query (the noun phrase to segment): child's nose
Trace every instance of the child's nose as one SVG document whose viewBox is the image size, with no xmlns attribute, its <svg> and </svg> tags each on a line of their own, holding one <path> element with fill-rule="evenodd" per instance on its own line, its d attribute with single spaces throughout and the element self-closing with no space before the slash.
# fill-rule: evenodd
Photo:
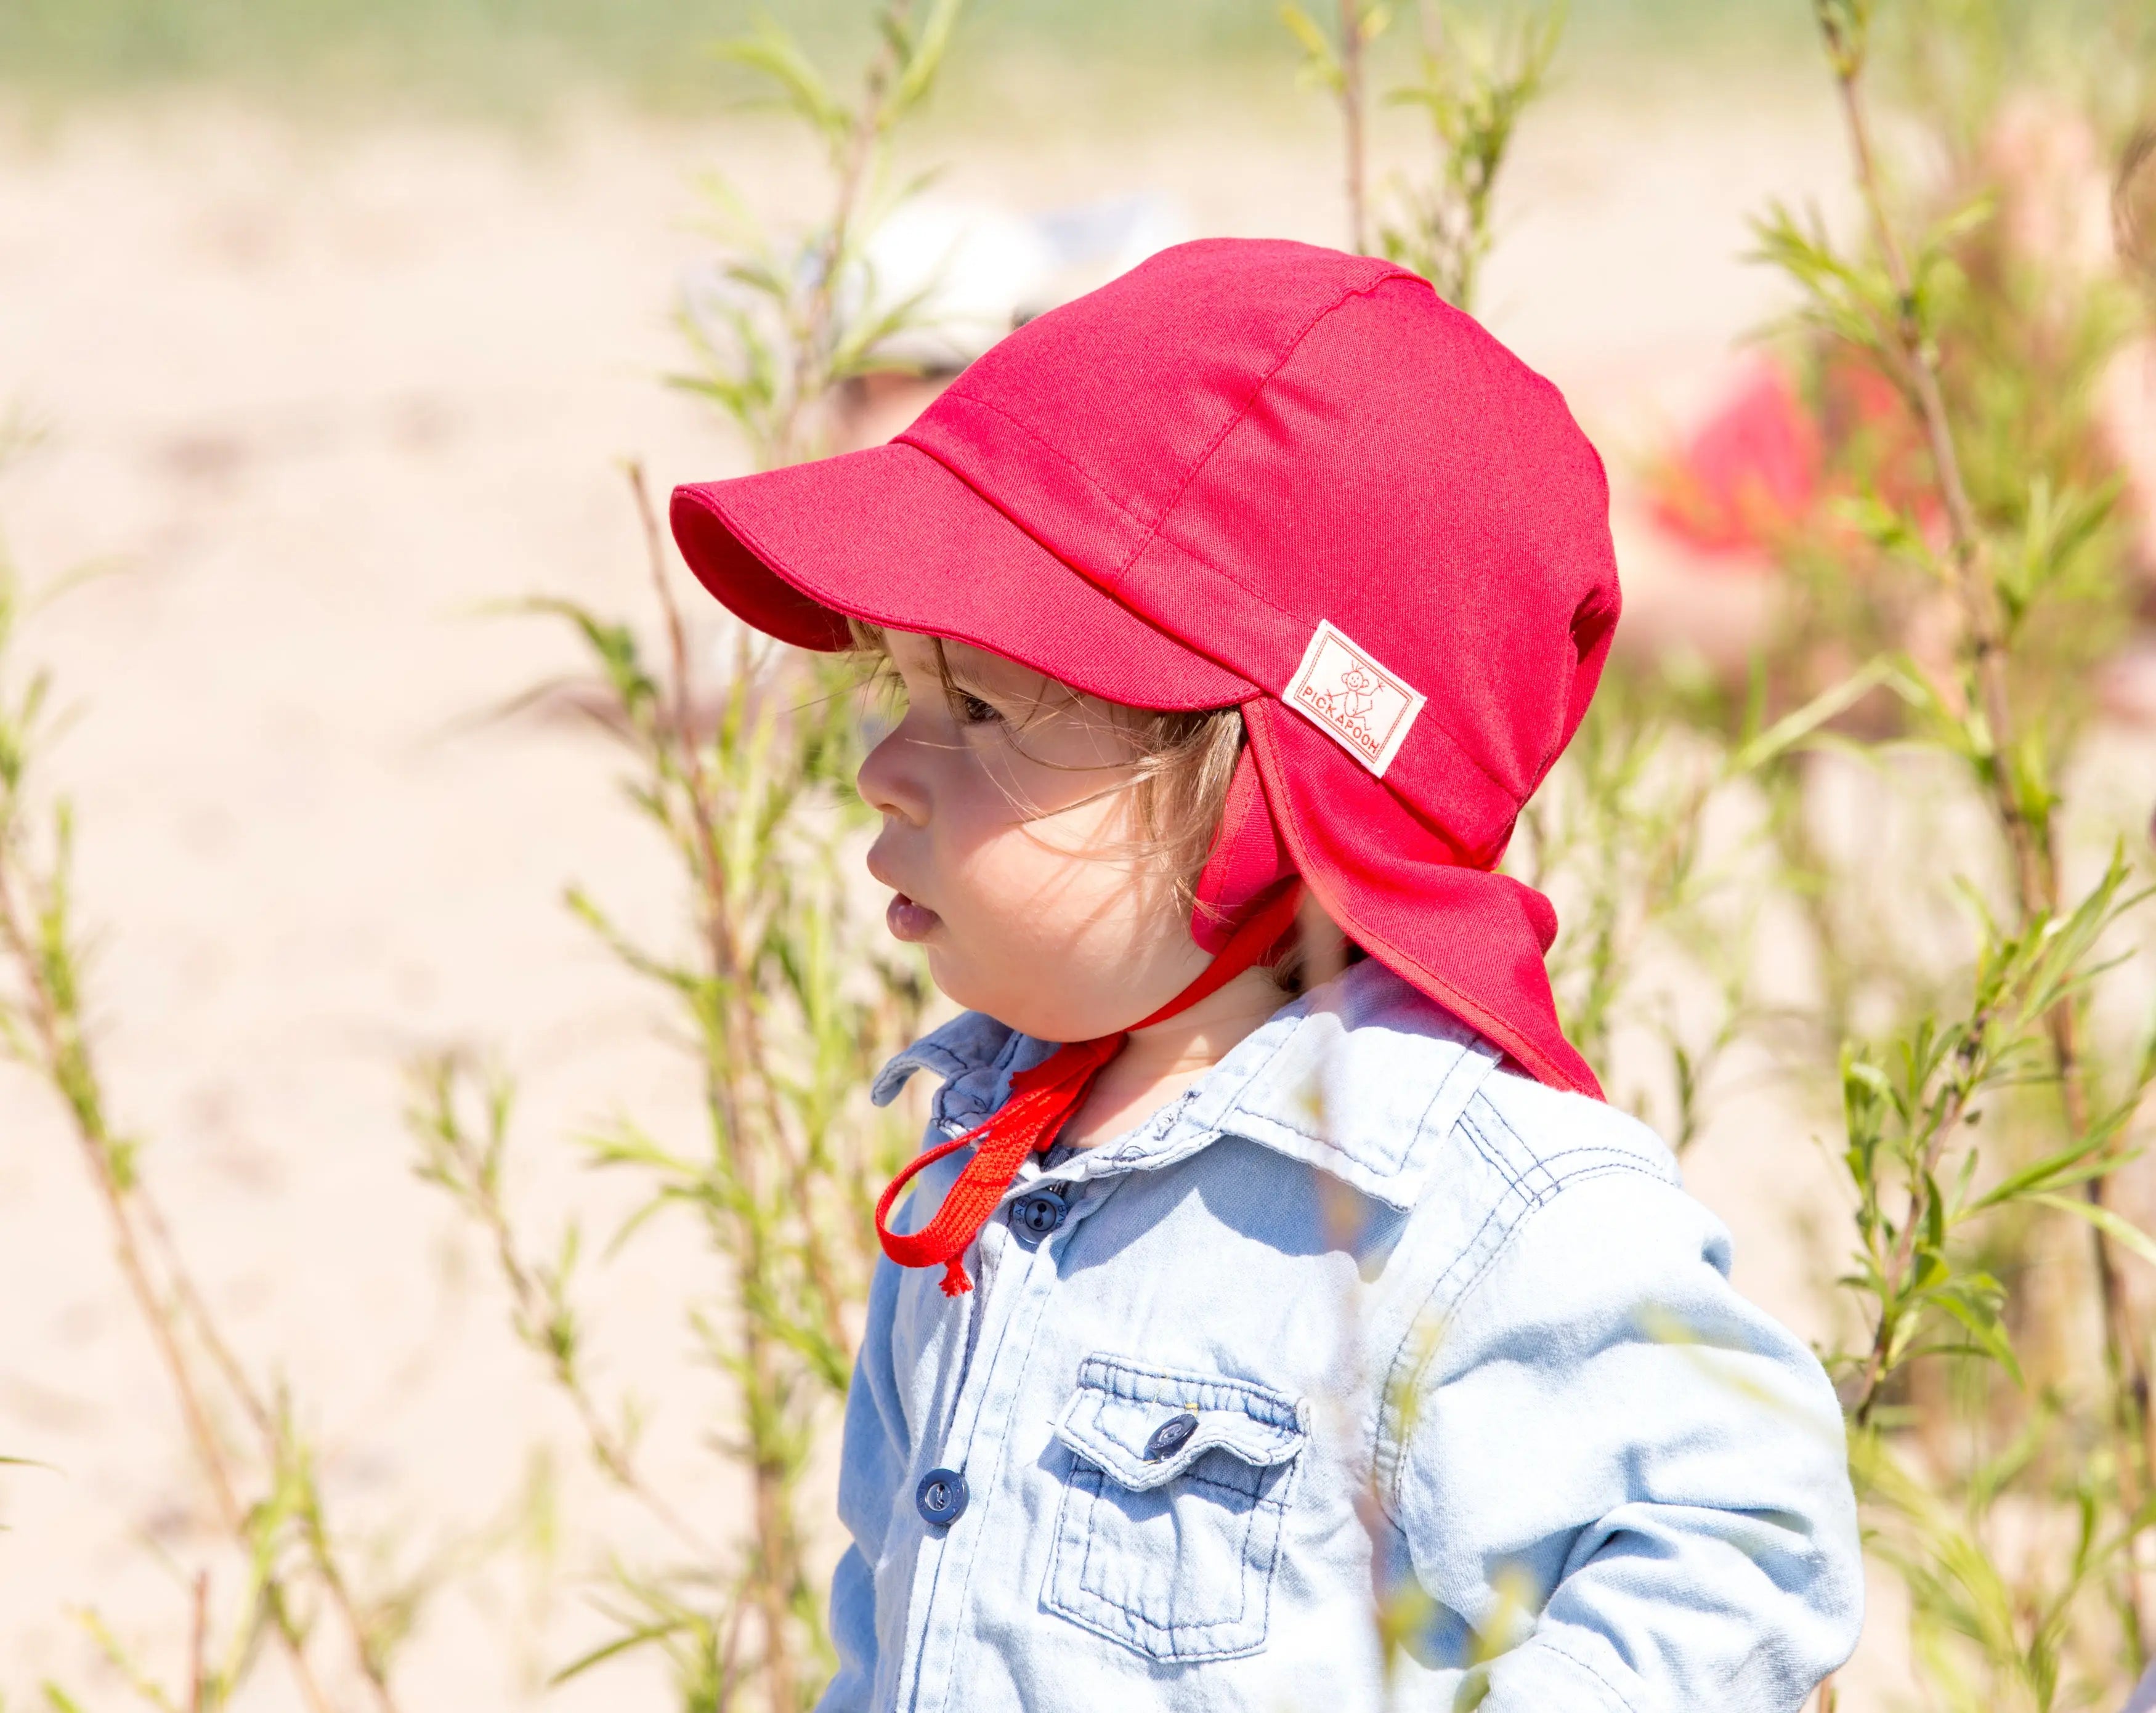
<svg viewBox="0 0 2156 1713">
<path fill-rule="evenodd" d="M 916 764 L 916 746 L 906 739 L 903 725 L 886 735 L 865 756 L 857 773 L 856 787 L 865 804 L 883 815 L 896 817 L 916 826 L 924 824 L 927 815 L 927 796 Z"/>
</svg>

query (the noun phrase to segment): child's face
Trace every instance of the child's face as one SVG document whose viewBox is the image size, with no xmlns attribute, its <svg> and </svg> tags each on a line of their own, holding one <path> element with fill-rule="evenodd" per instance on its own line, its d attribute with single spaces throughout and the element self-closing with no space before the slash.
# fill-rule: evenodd
<svg viewBox="0 0 2156 1713">
<path fill-rule="evenodd" d="M 1090 1039 L 1123 1028 L 1172 998 L 1206 966 L 1169 874 L 1136 858 L 1130 791 L 1138 746 L 1113 706 L 1014 663 L 967 645 L 947 642 L 943 652 L 962 695 L 947 699 L 931 639 L 892 631 L 886 644 L 906 702 L 903 718 L 861 765 L 859 790 L 885 821 L 867 860 L 871 874 L 898 892 L 886 918 L 894 936 L 924 946 L 935 984 L 953 1000 L 1037 1038 L 1060 1042 Z"/>
</svg>

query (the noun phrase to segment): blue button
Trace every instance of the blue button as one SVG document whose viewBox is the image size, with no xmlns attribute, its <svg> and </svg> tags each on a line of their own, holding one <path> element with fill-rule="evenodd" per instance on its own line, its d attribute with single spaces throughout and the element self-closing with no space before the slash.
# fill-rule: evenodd
<svg viewBox="0 0 2156 1713">
<path fill-rule="evenodd" d="M 946 1528 L 963 1514 L 968 1501 L 968 1489 L 963 1476 L 955 1470 L 938 1468 L 926 1474 L 916 1489 L 916 1506 L 921 1516 L 932 1527 Z"/>
<path fill-rule="evenodd" d="M 1157 1428 L 1145 1445 L 1143 1455 L 1147 1460 L 1158 1460 L 1173 1454 L 1188 1441 L 1199 1428 L 1199 1421 L 1195 1414 L 1186 1411 L 1172 1417 Z"/>
<path fill-rule="evenodd" d="M 1010 1218 L 1014 1233 L 1024 1246 L 1032 1248 L 1060 1227 L 1069 1213 L 1069 1206 L 1059 1190 L 1045 1188 L 1023 1195 L 1012 1204 Z"/>
</svg>

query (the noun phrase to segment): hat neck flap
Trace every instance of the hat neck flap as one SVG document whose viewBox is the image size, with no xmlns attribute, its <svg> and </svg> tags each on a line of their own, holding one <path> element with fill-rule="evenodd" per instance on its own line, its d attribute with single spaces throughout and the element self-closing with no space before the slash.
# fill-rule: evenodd
<svg viewBox="0 0 2156 1713">
<path fill-rule="evenodd" d="M 1543 895 L 1509 876 L 1461 864 L 1449 847 L 1377 780 L 1348 758 L 1329 740 L 1267 698 L 1242 705 L 1248 740 L 1233 777 L 1213 851 L 1198 885 L 1191 931 L 1200 946 L 1216 951 L 1226 944 L 1239 921 L 1283 878 L 1297 874 L 1339 928 L 1371 955 L 1498 1047 L 1537 1080 L 1553 1087 L 1604 1098 L 1597 1076 L 1563 1033 L 1543 959 L 1556 932 L 1555 911 Z"/>
</svg>

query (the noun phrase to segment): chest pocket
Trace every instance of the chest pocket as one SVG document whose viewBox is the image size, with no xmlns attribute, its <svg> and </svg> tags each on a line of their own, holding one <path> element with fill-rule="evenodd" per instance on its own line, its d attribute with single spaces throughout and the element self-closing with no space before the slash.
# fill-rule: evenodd
<svg viewBox="0 0 2156 1713">
<path fill-rule="evenodd" d="M 1059 1512 L 1044 1599 L 1049 1609 L 1152 1659 L 1176 1661 L 1213 1660 L 1260 1652 L 1266 1639 L 1268 1607 L 1291 1475 L 1306 1439 L 1306 1413 L 1296 1402 L 1252 1382 L 1199 1376 L 1095 1354 L 1082 1364 L 1076 1388 L 1053 1430 L 1071 1459 Z"/>
</svg>

